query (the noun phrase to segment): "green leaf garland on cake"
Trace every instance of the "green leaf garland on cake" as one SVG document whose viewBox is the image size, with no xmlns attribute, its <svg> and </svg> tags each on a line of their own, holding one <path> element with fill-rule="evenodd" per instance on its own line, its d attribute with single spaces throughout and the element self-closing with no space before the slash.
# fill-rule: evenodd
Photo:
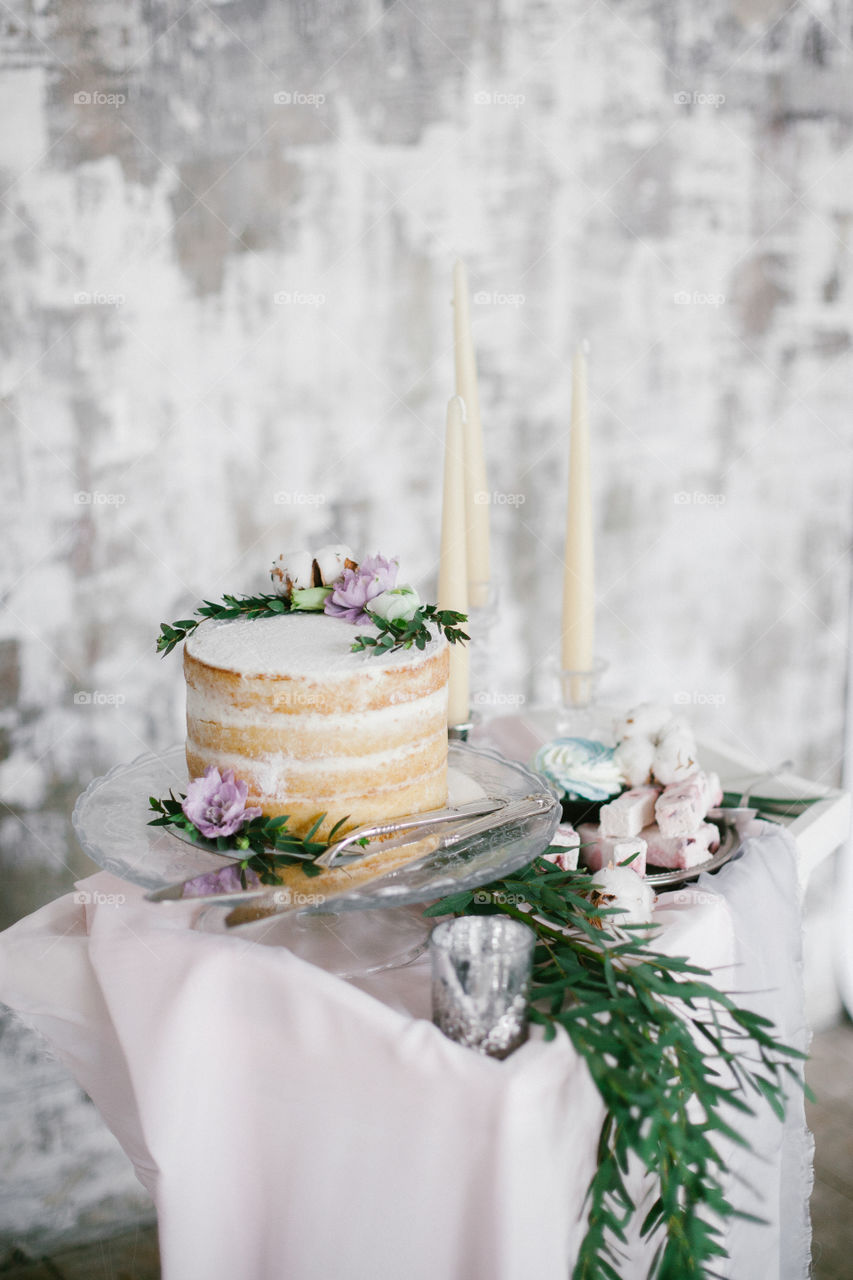
<svg viewBox="0 0 853 1280">
<path fill-rule="evenodd" d="M 266 818 L 258 807 L 247 806 L 248 787 L 246 782 L 236 779 L 233 770 L 220 771 L 211 764 L 201 776 L 190 781 L 186 795 L 176 798 L 171 791 L 167 800 L 149 797 L 149 808 L 158 815 L 148 825 L 178 828 L 196 843 L 219 853 L 244 854 L 236 865 L 230 864 L 220 872 L 198 877 L 198 891 L 208 893 L 227 891 L 257 883 L 274 885 L 281 882 L 277 871 L 288 866 L 299 865 L 306 876 L 322 875 L 322 869 L 314 861 L 335 840 L 348 817 L 336 823 L 325 840 L 314 839 L 326 816 L 320 813 L 304 836 L 298 836 L 288 830 L 289 815 Z"/>
<path fill-rule="evenodd" d="M 156 647 L 159 653 L 167 655 L 206 619 L 267 618 L 288 613 L 322 613 L 360 625 L 375 624 L 378 635 L 355 635 L 351 651 L 381 654 L 414 647 L 423 650 L 436 633 L 443 633 L 450 644 L 463 643 L 470 638 L 460 625 L 468 619 L 465 614 L 422 603 L 416 591 L 408 585 L 396 586 L 398 561 L 378 555 L 365 557 L 360 563 L 353 560 L 349 547 L 331 544 L 314 553 L 299 551 L 281 555 L 270 570 L 275 592 L 253 596 L 224 594 L 221 602 L 203 601 L 191 618 L 162 624 Z"/>
</svg>

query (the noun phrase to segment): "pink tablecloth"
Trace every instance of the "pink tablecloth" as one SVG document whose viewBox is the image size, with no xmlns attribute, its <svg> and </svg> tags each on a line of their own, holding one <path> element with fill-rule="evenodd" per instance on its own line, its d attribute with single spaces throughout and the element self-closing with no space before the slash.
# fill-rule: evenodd
<svg viewBox="0 0 853 1280">
<path fill-rule="evenodd" d="M 426 962 L 348 983 L 279 949 L 191 930 L 183 906 L 172 912 L 144 902 L 135 888 L 101 873 L 66 896 L 0 934 L 0 997 L 45 1034 L 99 1108 L 157 1203 L 165 1280 L 367 1280 L 380 1275 L 409 1280 L 566 1280 L 583 1228 L 583 1197 L 591 1174 L 603 1109 L 585 1068 L 564 1036 L 551 1045 L 535 1038 L 504 1063 L 492 1062 L 449 1042 L 430 1024 Z M 660 947 L 712 968 L 719 983 L 774 1017 L 786 1038 L 804 1043 L 794 851 L 784 834 L 769 828 L 719 877 L 659 899 Z M 740 1222 L 729 1229 L 730 1277 L 801 1278 L 807 1273 L 809 1149 L 797 1101 L 785 1130 L 765 1110 L 746 1129 L 754 1154 L 730 1151 L 731 1169 L 761 1189 L 758 1198 L 732 1183 L 736 1203 L 769 1219 L 766 1227 Z M 623 1280 L 646 1274 L 648 1260 L 634 1243 L 624 1263 Z"/>
</svg>

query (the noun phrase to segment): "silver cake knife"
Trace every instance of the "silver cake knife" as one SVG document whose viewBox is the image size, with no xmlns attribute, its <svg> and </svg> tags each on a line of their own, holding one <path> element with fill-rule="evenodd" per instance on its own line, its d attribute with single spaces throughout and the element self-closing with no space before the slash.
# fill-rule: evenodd
<svg viewBox="0 0 853 1280">
<path fill-rule="evenodd" d="M 465 823 L 463 830 L 453 833 L 454 837 L 464 838 L 473 820 L 493 817 L 505 809 L 507 800 L 484 797 L 469 802 L 396 819 L 385 823 L 365 825 L 355 829 L 330 845 L 314 862 L 325 869 L 359 860 L 369 853 L 393 849 L 410 842 L 414 831 L 418 840 L 449 824 Z M 228 905 L 273 896 L 281 887 L 266 885 L 216 894 L 183 896 L 184 888 L 212 872 L 199 872 L 187 879 L 147 893 L 146 900 L 159 903 L 192 902 L 199 905 L 215 904 Z M 372 847 L 358 847 L 359 840 L 374 840 L 383 836 L 381 845 Z M 223 865 L 236 865 L 236 859 Z"/>
<path fill-rule="evenodd" d="M 421 856 L 430 856 L 438 850 L 450 849 L 476 835 L 485 834 L 499 826 L 514 824 L 536 816 L 554 807 L 555 801 L 551 794 L 539 792 L 505 802 L 501 810 L 475 818 L 439 836 L 433 849 Z M 245 904 L 223 896 L 218 900 L 233 908 L 225 918 L 226 927 L 230 928 L 288 912 L 305 909 L 286 891 L 286 885 L 268 886 L 245 901 L 246 908 L 251 911 L 251 917 L 239 909 Z M 345 890 L 332 893 L 328 900 L 333 910 L 334 898 L 347 895 Z M 417 836 L 418 843 L 426 837 L 422 829 Z M 394 841 L 394 848 L 410 841 Z M 379 881 L 385 873 L 380 871 L 375 878 Z"/>
</svg>

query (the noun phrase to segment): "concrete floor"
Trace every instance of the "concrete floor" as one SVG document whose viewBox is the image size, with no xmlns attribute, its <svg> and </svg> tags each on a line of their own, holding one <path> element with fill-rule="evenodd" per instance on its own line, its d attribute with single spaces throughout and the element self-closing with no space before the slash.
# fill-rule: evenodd
<svg viewBox="0 0 853 1280">
<path fill-rule="evenodd" d="M 806 1076 L 818 1100 L 807 1107 L 809 1124 L 816 1138 L 815 1180 L 812 1207 L 814 1233 L 813 1256 L 813 1280 L 849 1280 L 853 1274 L 853 1026 L 847 1023 L 816 1035 Z M 142 1227 L 119 1237 L 57 1252 L 46 1258 L 29 1258 L 21 1253 L 0 1271 L 0 1280 L 160 1280 L 156 1227 Z"/>
</svg>

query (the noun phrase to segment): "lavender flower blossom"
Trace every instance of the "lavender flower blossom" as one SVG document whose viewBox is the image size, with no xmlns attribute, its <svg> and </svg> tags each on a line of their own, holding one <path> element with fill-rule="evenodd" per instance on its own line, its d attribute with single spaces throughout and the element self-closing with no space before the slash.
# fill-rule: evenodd
<svg viewBox="0 0 853 1280">
<path fill-rule="evenodd" d="M 249 820 L 262 814 L 261 808 L 246 806 L 248 787 L 246 781 L 235 781 L 233 770 L 225 770 L 221 776 L 216 766 L 210 765 L 205 770 L 203 777 L 191 781 L 181 807 L 185 815 L 205 837 L 214 839 L 220 836 L 228 836 L 235 833 Z"/>
<path fill-rule="evenodd" d="M 397 558 L 389 560 L 380 555 L 365 557 L 356 569 L 346 569 L 336 584 L 331 596 L 326 600 L 324 612 L 330 616 L 342 618 L 356 625 L 369 624 L 370 619 L 365 609 L 369 601 L 394 587 L 399 565 Z"/>
</svg>

